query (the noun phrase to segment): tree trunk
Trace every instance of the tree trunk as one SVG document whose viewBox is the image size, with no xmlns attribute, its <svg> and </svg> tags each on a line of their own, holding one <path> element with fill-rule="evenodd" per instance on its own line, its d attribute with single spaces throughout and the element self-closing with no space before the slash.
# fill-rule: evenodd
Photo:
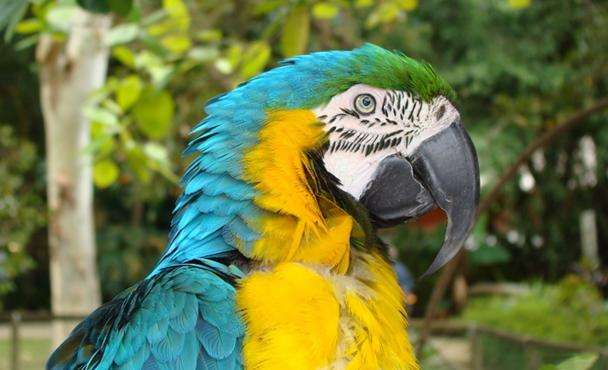
<svg viewBox="0 0 608 370">
<path fill-rule="evenodd" d="M 84 151 L 90 141 L 90 125 L 83 112 L 85 102 L 92 92 L 104 84 L 108 62 L 108 49 L 103 42 L 103 37 L 110 25 L 110 19 L 106 16 L 95 15 L 82 11 L 75 18 L 66 41 L 59 41 L 48 36 L 42 36 L 37 48 L 37 58 L 40 69 L 41 102 L 45 124 L 47 175 L 47 191 L 49 214 L 49 231 L 51 298 L 53 315 L 87 315 L 100 304 L 100 291 L 96 265 L 95 237 L 93 215 L 93 195 L 91 158 Z M 53 341 L 55 345 L 59 344 L 74 326 L 73 322 L 58 321 L 53 324 Z"/>
</svg>

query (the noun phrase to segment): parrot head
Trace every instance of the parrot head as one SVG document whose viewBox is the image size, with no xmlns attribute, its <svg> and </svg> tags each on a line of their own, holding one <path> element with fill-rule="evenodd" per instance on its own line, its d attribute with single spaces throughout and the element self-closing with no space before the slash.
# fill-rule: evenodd
<svg viewBox="0 0 608 370">
<path fill-rule="evenodd" d="M 315 111 L 328 133 L 329 142 L 322 158 L 326 169 L 338 179 L 340 188 L 358 200 L 366 208 L 376 227 L 391 227 L 422 215 L 439 206 L 449 218 L 443 246 L 426 274 L 434 272 L 455 255 L 467 237 L 474 223 L 479 196 L 479 171 L 475 149 L 461 122 L 459 113 L 449 99 L 450 95 L 448 91 L 424 98 L 416 90 L 379 88 L 365 84 L 357 84 L 333 97 L 327 104 L 317 107 Z M 427 73 L 434 77 L 428 68 L 420 72 Z"/>
<path fill-rule="evenodd" d="M 240 85 L 232 91 L 212 99 L 206 106 L 207 117 L 192 130 L 193 137 L 186 152 L 200 154 L 191 163 L 183 178 L 184 192 L 176 205 L 171 241 L 162 261 L 216 255 L 235 248 L 250 259 L 321 261 L 330 265 L 343 265 L 359 223 L 366 222 L 374 229 L 393 226 L 417 217 L 438 206 L 447 214 L 448 223 L 443 246 L 427 273 L 435 271 L 456 254 L 473 226 L 479 195 L 479 173 L 475 149 L 461 122 L 459 113 L 453 104 L 454 91 L 428 64 L 371 44 L 350 51 L 326 51 L 292 58 Z M 345 198 L 356 207 L 340 205 L 336 198 Z"/>
</svg>

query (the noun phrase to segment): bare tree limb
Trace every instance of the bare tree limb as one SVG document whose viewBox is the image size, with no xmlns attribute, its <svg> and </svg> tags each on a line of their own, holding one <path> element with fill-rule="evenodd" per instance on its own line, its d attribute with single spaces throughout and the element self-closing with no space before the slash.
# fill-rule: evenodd
<svg viewBox="0 0 608 370">
<path fill-rule="evenodd" d="M 521 152 L 515 161 L 503 174 L 498 180 L 493 187 L 481 201 L 477 213 L 478 216 L 487 211 L 496 200 L 505 184 L 507 183 L 516 175 L 519 168 L 528 161 L 532 154 L 539 149 L 545 146 L 558 136 L 566 132 L 576 125 L 581 123 L 586 120 L 589 116 L 608 108 L 608 97 L 599 100 L 587 108 L 576 113 L 567 119 L 555 125 L 542 134 L 527 146 L 525 150 Z M 436 312 L 439 303 L 444 296 L 455 272 L 464 259 L 465 253 L 463 249 L 443 269 L 430 297 L 425 313 L 417 347 L 417 354 L 420 358 L 423 349 L 429 337 L 431 324 Z"/>
</svg>

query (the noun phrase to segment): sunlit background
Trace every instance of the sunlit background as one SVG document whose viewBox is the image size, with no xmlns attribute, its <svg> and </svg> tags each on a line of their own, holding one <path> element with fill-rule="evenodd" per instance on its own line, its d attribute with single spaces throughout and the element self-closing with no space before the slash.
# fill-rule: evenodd
<svg viewBox="0 0 608 370">
<path fill-rule="evenodd" d="M 421 354 L 423 369 L 608 369 L 608 144 L 608 2 L 595 0 L 420 0 L 162 0 L 0 0 L 0 27 L 5 31 L 0 50 L 0 369 L 40 369 L 52 346 L 51 313 L 82 315 L 90 309 L 58 310 L 52 303 L 49 276 L 49 237 L 54 234 L 53 212 L 47 212 L 48 151 L 69 127 L 51 121 L 42 108 L 45 86 L 51 92 L 46 101 L 51 104 L 62 83 L 44 77 L 56 62 L 78 65 L 86 55 L 71 56 L 82 19 L 90 19 L 101 41 L 94 48 L 95 66 L 81 80 L 90 80 L 90 93 L 74 105 L 90 133 L 90 141 L 75 155 L 90 159 L 94 192 L 92 210 L 97 267 L 83 259 L 83 267 L 101 290 L 99 298 L 92 290 L 93 303 L 107 300 L 145 276 L 165 246 L 172 208 L 180 192 L 179 178 L 189 160 L 181 155 L 191 127 L 203 117 L 204 101 L 273 66 L 284 57 L 320 50 L 349 49 L 370 42 L 428 61 L 452 84 L 458 95 L 456 103 L 477 148 L 480 162 L 483 206 L 475 230 L 466 244 L 467 253 L 431 278 L 418 280 L 441 245 L 445 221 L 441 212 L 433 212 L 412 224 L 389 231 L 383 236 L 397 248 L 394 254 L 412 276 L 402 279 L 407 290 L 414 338 L 426 338 Z M 49 135 L 49 125 L 58 125 L 59 136 Z"/>
</svg>

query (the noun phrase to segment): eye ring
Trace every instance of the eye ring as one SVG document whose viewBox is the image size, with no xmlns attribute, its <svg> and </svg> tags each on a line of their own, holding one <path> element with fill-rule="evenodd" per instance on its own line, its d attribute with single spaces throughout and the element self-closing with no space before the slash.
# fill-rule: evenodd
<svg viewBox="0 0 608 370">
<path fill-rule="evenodd" d="M 366 93 L 360 94 L 355 97 L 354 104 L 355 109 L 359 114 L 364 115 L 368 115 L 374 112 L 376 107 L 376 101 L 373 95 Z"/>
</svg>

